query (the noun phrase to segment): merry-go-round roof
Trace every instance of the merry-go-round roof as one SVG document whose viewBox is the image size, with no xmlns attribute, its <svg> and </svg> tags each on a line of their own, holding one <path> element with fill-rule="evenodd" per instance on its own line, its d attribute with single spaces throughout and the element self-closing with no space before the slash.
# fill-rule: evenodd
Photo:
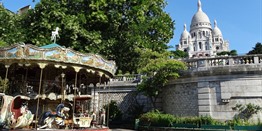
<svg viewBox="0 0 262 131">
<path fill-rule="evenodd" d="M 30 64 L 33 63 L 44 63 L 48 64 L 51 63 L 60 66 L 72 66 L 77 67 L 91 71 L 95 71 L 103 74 L 109 77 L 113 77 L 115 73 L 117 68 L 115 62 L 113 61 L 107 60 L 105 59 L 101 56 L 96 54 L 86 53 L 81 53 L 70 48 L 66 48 L 55 43 L 54 43 L 40 47 L 34 46 L 36 45 L 26 44 L 16 44 L 9 46 L 0 48 L 0 62 L 5 64 L 6 65 L 10 65 L 14 63 L 25 63 L 25 62 Z"/>
</svg>

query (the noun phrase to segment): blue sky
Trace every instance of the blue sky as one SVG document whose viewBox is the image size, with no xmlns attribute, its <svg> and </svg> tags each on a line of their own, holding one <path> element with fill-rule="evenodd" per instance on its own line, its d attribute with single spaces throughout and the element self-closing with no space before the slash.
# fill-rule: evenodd
<svg viewBox="0 0 262 131">
<path fill-rule="evenodd" d="M 219 28 L 222 32 L 224 39 L 229 41 L 230 45 L 230 49 L 236 49 L 239 54 L 243 54 L 249 52 L 254 47 L 257 42 L 262 42 L 262 0 L 201 0 L 202 6 L 202 10 L 208 15 L 213 27 L 213 21 L 216 20 Z M 168 4 L 165 9 L 166 12 L 170 14 L 172 18 L 175 22 L 175 30 L 173 39 L 169 43 L 171 46 L 175 46 L 179 42 L 179 38 L 183 30 L 183 25 L 187 23 L 187 30 L 189 30 L 190 25 L 192 17 L 196 13 L 197 9 L 197 0 L 166 0 Z M 36 2 L 31 2 L 34 0 L 0 0 L 3 2 L 5 7 L 14 12 L 15 12 L 20 8 L 30 4 L 33 7 L 40 0 L 36 0 Z"/>
</svg>

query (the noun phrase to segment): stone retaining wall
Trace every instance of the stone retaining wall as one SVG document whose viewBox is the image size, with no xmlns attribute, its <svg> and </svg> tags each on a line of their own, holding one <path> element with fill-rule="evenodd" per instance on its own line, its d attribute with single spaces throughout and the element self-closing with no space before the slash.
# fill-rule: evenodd
<svg viewBox="0 0 262 131">
<path fill-rule="evenodd" d="M 228 120 L 232 119 L 238 112 L 232 110 L 232 107 L 236 106 L 236 104 L 242 104 L 244 105 L 250 103 L 261 106 L 262 108 L 262 75 L 260 70 L 254 72 L 257 68 L 261 69 L 261 66 L 255 66 L 256 69 L 252 68 L 252 73 L 247 72 L 250 70 L 243 71 L 243 69 L 247 69 L 247 67 L 241 68 L 236 72 L 229 72 L 229 66 L 222 71 L 228 70 L 228 74 L 227 72 L 226 75 L 217 74 L 213 71 L 209 69 L 209 73 L 205 73 L 205 75 L 200 71 L 196 72 L 192 75 L 187 75 L 188 77 L 183 77 L 176 80 L 172 80 L 169 84 L 163 91 L 163 110 L 168 113 L 181 116 L 194 116 L 209 115 L 216 119 L 224 120 Z M 260 112 L 259 114 L 253 116 L 253 120 L 256 121 L 262 116 Z M 233 68 L 236 69 L 236 67 Z"/>
</svg>

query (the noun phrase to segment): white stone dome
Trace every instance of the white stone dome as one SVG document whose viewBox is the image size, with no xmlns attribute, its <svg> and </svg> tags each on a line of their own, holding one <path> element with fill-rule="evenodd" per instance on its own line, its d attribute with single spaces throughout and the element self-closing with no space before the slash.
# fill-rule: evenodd
<svg viewBox="0 0 262 131">
<path fill-rule="evenodd" d="M 183 40 L 181 39 L 186 39 L 190 38 L 190 34 L 186 29 L 186 24 L 184 24 L 184 30 L 182 34 L 181 35 L 180 39 Z"/>
<path fill-rule="evenodd" d="M 214 24 L 214 28 L 212 32 L 213 36 L 222 36 L 222 34 L 221 30 L 217 27 L 217 23 L 215 19 Z"/>
<path fill-rule="evenodd" d="M 200 0 L 198 2 L 198 10 L 194 16 L 192 17 L 191 24 L 191 30 L 195 28 L 201 27 L 210 28 L 211 30 L 211 26 L 209 18 L 206 14 L 206 13 L 202 11 L 201 4 Z"/>
<path fill-rule="evenodd" d="M 191 25 L 195 25 L 199 23 L 210 23 L 210 21 L 207 15 L 201 10 L 202 11 L 197 11 L 197 12 L 193 17 L 191 21 Z"/>
</svg>

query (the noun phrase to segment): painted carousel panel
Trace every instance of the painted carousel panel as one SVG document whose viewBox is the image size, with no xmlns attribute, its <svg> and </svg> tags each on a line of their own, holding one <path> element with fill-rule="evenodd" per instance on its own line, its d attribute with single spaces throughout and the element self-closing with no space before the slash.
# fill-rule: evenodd
<svg viewBox="0 0 262 131">
<path fill-rule="evenodd" d="M 71 51 L 68 51 L 66 55 L 67 59 L 68 57 L 68 62 L 77 63 L 79 62 L 79 56 L 75 53 Z"/>
<path fill-rule="evenodd" d="M 91 56 L 83 56 L 81 59 L 81 63 L 86 65 L 90 65 L 90 66 L 94 64 L 94 61 L 93 56 L 89 55 Z"/>
<path fill-rule="evenodd" d="M 26 48 L 25 49 L 25 55 L 29 58 L 34 59 L 38 59 L 42 58 L 42 51 L 37 50 L 33 48 L 28 47 Z"/>
<path fill-rule="evenodd" d="M 56 49 L 54 50 L 47 51 L 43 54 L 45 54 L 45 58 L 51 60 L 56 60 L 67 61 L 67 57 L 65 55 L 65 51 Z"/>
</svg>

